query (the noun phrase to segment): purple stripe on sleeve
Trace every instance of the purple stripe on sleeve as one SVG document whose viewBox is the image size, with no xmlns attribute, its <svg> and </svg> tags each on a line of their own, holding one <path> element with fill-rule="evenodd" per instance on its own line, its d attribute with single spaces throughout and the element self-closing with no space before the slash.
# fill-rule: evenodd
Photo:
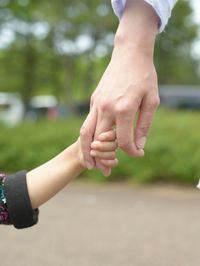
<svg viewBox="0 0 200 266">
<path fill-rule="evenodd" d="M 1 173 L 0 174 L 0 224 L 10 224 L 10 220 L 8 210 L 6 203 L 6 199 L 4 191 L 4 183 L 6 176 L 5 178 L 5 174 Z"/>
</svg>

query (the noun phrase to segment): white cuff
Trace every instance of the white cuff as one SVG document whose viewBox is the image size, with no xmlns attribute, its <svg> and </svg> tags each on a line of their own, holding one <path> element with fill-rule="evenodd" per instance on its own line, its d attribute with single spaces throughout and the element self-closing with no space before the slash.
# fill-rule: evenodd
<svg viewBox="0 0 200 266">
<path fill-rule="evenodd" d="M 176 2 L 176 0 L 143 0 L 153 7 L 158 16 L 159 16 L 160 20 L 159 28 L 159 32 L 162 32 L 167 24 L 169 19 L 171 15 L 171 12 Z M 115 13 L 118 17 L 120 19 L 123 13 L 125 7 L 126 1 L 127 0 L 111 0 L 112 2 L 112 6 Z"/>
<path fill-rule="evenodd" d="M 126 0 L 111 0 L 112 4 L 112 5 L 114 12 L 119 19 L 120 19 L 122 15 L 126 4 Z"/>
</svg>

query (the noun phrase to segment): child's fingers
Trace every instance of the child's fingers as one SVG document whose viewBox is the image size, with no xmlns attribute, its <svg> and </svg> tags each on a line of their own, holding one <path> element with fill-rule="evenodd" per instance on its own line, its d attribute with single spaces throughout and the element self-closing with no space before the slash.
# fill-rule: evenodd
<svg viewBox="0 0 200 266">
<path fill-rule="evenodd" d="M 101 133 L 98 137 L 98 140 L 103 141 L 114 141 L 116 138 L 116 133 L 114 129 L 110 130 L 111 131 Z"/>
<path fill-rule="evenodd" d="M 101 159 L 111 160 L 116 158 L 116 153 L 115 151 L 111 151 L 103 152 L 95 150 L 91 150 L 90 155 L 93 157 Z"/>
<path fill-rule="evenodd" d="M 92 149 L 100 151 L 105 151 L 103 152 L 110 151 L 115 151 L 117 148 L 117 143 L 115 141 L 105 142 L 98 141 L 94 141 L 93 143 L 92 141 L 91 148 Z"/>
<path fill-rule="evenodd" d="M 100 160 L 102 164 L 106 167 L 113 168 L 117 166 L 118 164 L 118 159 L 110 160 L 104 160 L 102 159 Z"/>
</svg>

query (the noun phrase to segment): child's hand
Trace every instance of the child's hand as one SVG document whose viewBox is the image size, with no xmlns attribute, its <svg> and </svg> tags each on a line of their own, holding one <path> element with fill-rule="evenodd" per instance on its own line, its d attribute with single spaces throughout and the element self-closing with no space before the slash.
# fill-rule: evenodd
<svg viewBox="0 0 200 266">
<path fill-rule="evenodd" d="M 114 130 L 110 130 L 112 131 L 105 132 L 99 135 L 98 140 L 93 141 L 91 145 L 91 151 L 90 153 L 92 157 L 98 158 L 105 167 L 109 167 L 110 169 L 118 165 L 118 161 L 116 157 L 116 151 L 117 147 L 116 138 L 116 134 Z"/>
</svg>

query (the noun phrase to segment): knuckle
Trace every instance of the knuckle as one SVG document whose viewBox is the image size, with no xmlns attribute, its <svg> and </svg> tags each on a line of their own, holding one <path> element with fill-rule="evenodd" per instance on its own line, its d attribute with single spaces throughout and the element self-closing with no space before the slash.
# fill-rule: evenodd
<svg viewBox="0 0 200 266">
<path fill-rule="evenodd" d="M 136 99 L 132 101 L 126 100 L 120 100 L 116 105 L 115 110 L 116 114 L 121 115 L 130 115 L 135 111 L 138 109 L 139 104 L 139 100 L 137 99 Z"/>
<path fill-rule="evenodd" d="M 121 103 L 117 105 L 115 110 L 116 114 L 121 115 L 127 115 L 128 114 L 130 110 L 130 106 L 126 103 Z"/>
<path fill-rule="evenodd" d="M 89 130 L 84 126 L 82 126 L 80 130 L 80 136 L 84 138 L 85 137 L 89 137 Z"/>
<path fill-rule="evenodd" d="M 109 101 L 104 101 L 106 100 L 102 101 L 101 101 L 99 105 L 100 110 L 103 112 L 108 111 L 110 109 L 110 105 Z"/>
<path fill-rule="evenodd" d="M 119 115 L 124 115 L 127 111 L 126 107 L 121 105 L 119 106 L 117 106 L 115 110 L 116 114 Z"/>
<path fill-rule="evenodd" d="M 149 103 L 149 108 L 152 109 L 156 109 L 160 104 L 160 100 L 159 96 L 155 96 L 157 97 L 153 97 Z"/>
</svg>

